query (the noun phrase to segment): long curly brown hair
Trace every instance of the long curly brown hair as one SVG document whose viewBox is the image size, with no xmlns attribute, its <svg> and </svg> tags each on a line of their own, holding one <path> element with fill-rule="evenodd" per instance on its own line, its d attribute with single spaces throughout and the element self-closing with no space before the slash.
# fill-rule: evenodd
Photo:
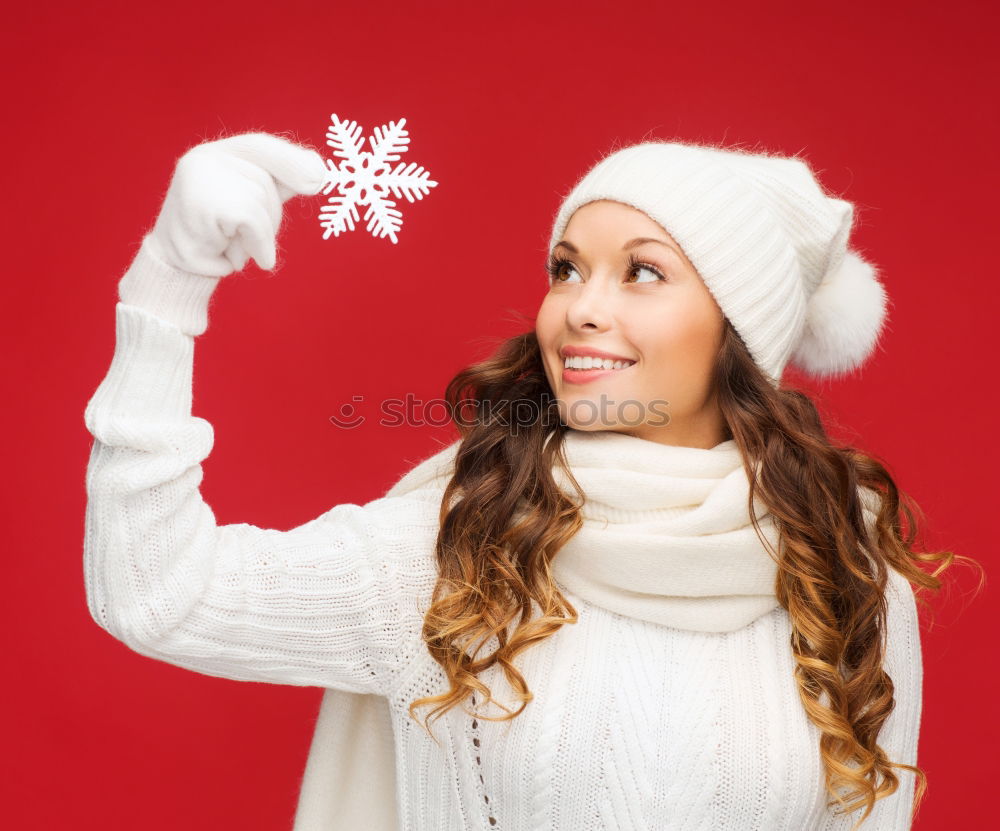
<svg viewBox="0 0 1000 831">
<path fill-rule="evenodd" d="M 899 490 L 883 463 L 851 446 L 831 442 L 815 405 L 805 393 L 791 388 L 774 389 L 755 363 L 729 320 L 715 367 L 715 387 L 729 433 L 741 450 L 750 484 L 748 511 L 766 547 L 751 506 L 756 492 L 775 517 L 780 541 L 775 591 L 792 624 L 791 644 L 799 693 L 809 718 L 820 729 L 826 788 L 846 812 L 867 806 L 858 826 L 868 817 L 876 801 L 897 791 L 899 780 L 893 768 L 910 769 L 918 778 L 913 811 L 919 807 L 926 788 L 926 774 L 918 767 L 891 761 L 876 742 L 881 727 L 894 707 L 893 682 L 883 668 L 883 640 L 887 616 L 887 567 L 892 567 L 917 587 L 915 595 L 923 603 L 920 589 L 941 590 L 940 574 L 957 560 L 975 561 L 951 552 L 916 552 L 918 506 Z M 566 428 L 560 421 L 534 329 L 503 341 L 490 358 L 461 370 L 447 385 L 446 398 L 461 439 L 455 458 L 455 469 L 443 495 L 436 552 L 439 575 L 421 633 L 429 651 L 446 672 L 451 687 L 446 693 L 415 699 L 408 709 L 436 703 L 429 716 L 441 715 L 477 691 L 494 700 L 478 673 L 499 664 L 520 705 L 515 712 L 496 702 L 508 714 L 490 720 L 515 719 L 533 697 L 515 663 L 516 656 L 579 617 L 553 581 L 549 564 L 582 524 L 580 507 L 558 487 L 551 471 L 557 463 L 576 486 L 561 449 Z M 871 488 L 881 497 L 874 529 L 865 523 L 858 486 Z M 931 574 L 919 567 L 923 562 L 936 566 Z M 756 477 L 754 461 L 763 461 Z"/>
</svg>

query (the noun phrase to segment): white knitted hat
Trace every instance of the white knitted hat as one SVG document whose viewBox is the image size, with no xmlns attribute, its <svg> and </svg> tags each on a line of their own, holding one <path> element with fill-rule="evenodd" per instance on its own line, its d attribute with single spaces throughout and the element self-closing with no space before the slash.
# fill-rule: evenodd
<svg viewBox="0 0 1000 831">
<path fill-rule="evenodd" d="M 873 266 L 847 247 L 854 218 L 853 204 L 826 194 L 803 159 L 680 142 L 648 141 L 612 152 L 591 168 L 566 196 L 556 216 L 549 244 L 549 253 L 562 236 L 573 213 L 584 204 L 604 198 L 631 205 L 654 219 L 677 241 L 767 377 L 776 388 L 789 361 L 814 377 L 842 374 L 860 366 L 874 350 L 886 319 L 888 298 Z"/>
</svg>

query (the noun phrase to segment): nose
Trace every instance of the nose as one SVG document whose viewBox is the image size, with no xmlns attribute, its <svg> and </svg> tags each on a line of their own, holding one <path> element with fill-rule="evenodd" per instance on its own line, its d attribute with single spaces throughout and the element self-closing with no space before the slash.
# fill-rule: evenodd
<svg viewBox="0 0 1000 831">
<path fill-rule="evenodd" d="M 574 330 L 591 331 L 603 331 L 609 327 L 612 316 L 612 300 L 602 281 L 594 279 L 579 287 L 572 301 L 567 308 L 567 325 Z"/>
</svg>

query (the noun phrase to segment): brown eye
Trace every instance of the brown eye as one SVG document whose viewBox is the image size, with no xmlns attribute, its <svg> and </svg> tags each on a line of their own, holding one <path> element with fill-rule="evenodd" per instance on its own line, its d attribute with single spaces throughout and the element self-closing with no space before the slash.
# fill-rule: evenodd
<svg viewBox="0 0 1000 831">
<path fill-rule="evenodd" d="M 658 272 L 650 267 L 643 265 L 636 265 L 631 271 L 631 273 L 642 272 L 644 271 L 653 276 L 653 280 L 636 280 L 632 282 L 640 282 L 644 283 L 649 282 L 656 282 L 664 279 Z"/>
<path fill-rule="evenodd" d="M 573 265 L 567 260 L 557 258 L 546 264 L 546 269 L 553 283 L 564 283 L 568 280 L 563 279 L 564 269 L 575 271 Z"/>
<path fill-rule="evenodd" d="M 658 281 L 667 281 L 659 269 L 648 263 L 640 261 L 634 254 L 630 254 L 628 262 L 629 273 L 641 271 L 646 271 L 654 276 L 654 280 L 646 280 L 628 281 L 626 282 L 654 283 Z"/>
</svg>

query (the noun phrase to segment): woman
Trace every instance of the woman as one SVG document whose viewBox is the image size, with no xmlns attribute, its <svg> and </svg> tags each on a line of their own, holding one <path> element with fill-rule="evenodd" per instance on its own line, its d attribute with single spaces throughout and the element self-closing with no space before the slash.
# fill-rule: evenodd
<svg viewBox="0 0 1000 831">
<path fill-rule="evenodd" d="M 218 280 L 254 260 L 272 269 L 283 200 L 319 192 L 325 171 L 318 153 L 261 133 L 201 144 L 181 158 L 157 222 L 119 283 L 116 350 L 109 372 L 87 406 L 86 424 L 95 438 L 87 476 L 86 585 L 90 613 L 101 626 L 139 653 L 212 676 L 327 688 L 300 798 L 295 828 L 468 829 L 793 829 L 907 829 L 926 782 L 916 762 L 923 673 L 913 584 L 933 590 L 955 554 L 912 552 L 914 517 L 884 466 L 862 452 L 830 443 L 809 397 L 779 384 L 788 361 L 819 377 L 857 369 L 874 349 L 885 318 L 885 295 L 872 267 L 847 247 L 854 208 L 824 193 L 803 160 L 674 142 L 648 142 L 610 153 L 581 179 L 559 207 L 549 247 L 549 289 L 532 330 L 507 342 L 493 358 L 459 373 L 447 389 L 461 437 L 408 472 L 384 497 L 363 505 L 343 504 L 285 533 L 241 523 L 219 527 L 198 489 L 214 431 L 191 411 L 193 347 Z M 916 566 L 920 561 L 941 563 L 931 575 Z"/>
</svg>

